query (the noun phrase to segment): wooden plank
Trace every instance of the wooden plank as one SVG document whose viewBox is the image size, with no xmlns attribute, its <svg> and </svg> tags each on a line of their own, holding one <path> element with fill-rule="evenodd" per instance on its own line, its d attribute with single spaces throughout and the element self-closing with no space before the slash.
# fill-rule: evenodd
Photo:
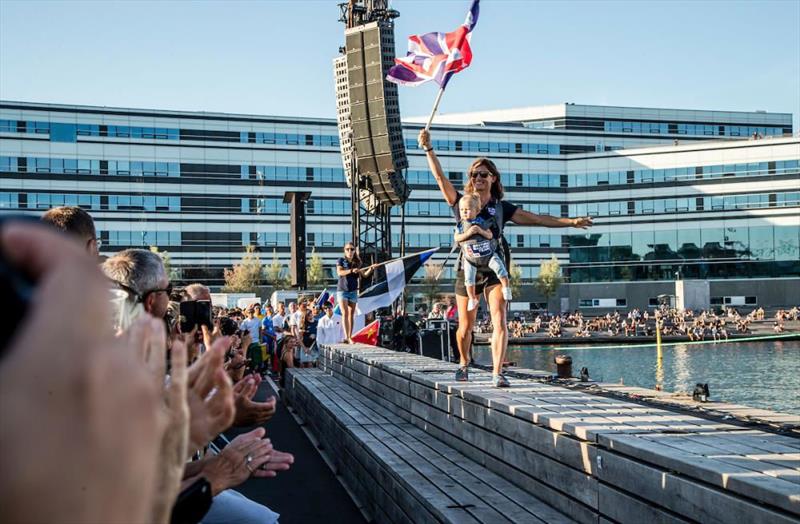
<svg viewBox="0 0 800 524">
<path fill-rule="evenodd" d="M 687 435 L 651 435 L 648 439 L 663 445 L 701 456 L 742 467 L 748 470 L 758 472 L 791 482 L 800 483 L 800 453 L 774 453 L 760 452 L 748 446 L 739 445 L 717 435 L 689 434 Z"/>
<path fill-rule="evenodd" d="M 420 446 L 419 453 L 429 460 L 438 462 L 447 461 L 453 466 L 445 464 L 442 468 L 457 468 L 462 471 L 481 481 L 486 486 L 477 494 L 487 496 L 488 500 L 499 507 L 505 507 L 504 501 L 496 498 L 499 496 L 513 502 L 524 510 L 524 514 L 504 512 L 515 521 L 529 521 L 530 517 L 526 517 L 525 513 L 532 515 L 538 519 L 548 523 L 563 522 L 567 521 L 566 517 L 545 504 L 535 497 L 469 459 L 463 460 L 464 455 L 454 450 L 415 426 L 406 424 L 392 428 L 399 438 L 403 434 L 415 436 Z M 424 440 L 420 435 L 429 436 Z"/>
<path fill-rule="evenodd" d="M 719 524 L 735 522 L 745 522 L 753 524 L 782 524 L 797 523 L 797 519 L 780 512 L 747 501 L 720 490 L 661 469 L 646 465 L 609 451 L 598 449 L 598 455 L 601 465 L 597 470 L 597 475 L 600 480 L 624 492 L 631 493 L 688 519 L 711 524 Z"/>
<path fill-rule="evenodd" d="M 629 435 L 612 435 L 600 441 L 603 445 L 619 453 L 645 461 L 671 471 L 675 471 L 745 497 L 755 499 L 800 516 L 800 487 L 796 484 L 784 480 L 743 468 L 737 465 L 707 457 L 676 447 L 669 447 L 660 442 L 668 439 L 663 437 L 658 439 Z"/>
<path fill-rule="evenodd" d="M 456 466 L 450 459 L 446 458 L 448 449 L 450 454 L 457 454 L 460 458 L 456 459 L 459 464 L 468 464 L 473 463 L 453 450 L 448 448 L 442 449 L 443 444 L 433 444 L 432 447 L 437 447 L 437 451 L 434 455 L 428 454 L 422 455 L 430 444 L 431 436 L 424 441 L 420 440 L 420 435 L 427 435 L 410 425 L 405 430 L 398 426 L 388 425 L 381 428 L 397 437 L 399 432 L 415 441 L 414 452 L 421 455 L 428 463 L 437 465 L 441 470 L 445 471 L 457 481 L 462 483 L 477 482 L 479 486 L 476 493 L 481 497 L 491 496 L 492 488 L 481 478 L 492 474 L 486 470 L 480 471 L 480 475 L 468 474 L 466 481 L 463 476 L 459 479 L 454 477 L 458 472 L 467 473 L 460 466 Z M 557 521 L 559 514 L 548 508 L 532 496 L 528 495 L 524 500 L 526 506 L 536 506 L 542 509 L 547 508 L 548 512 L 546 521 Z M 367 400 L 363 402 L 350 398 L 348 390 L 353 391 L 348 387 L 343 385 L 336 390 L 343 402 L 347 399 L 351 402 L 357 403 L 366 409 L 370 409 Z M 517 511 L 522 511 L 530 519 L 530 513 L 524 510 L 507 505 L 501 508 L 504 514 L 514 517 Z M 501 499 L 495 499 L 495 503 L 499 504 L 503 500 L 509 501 L 506 495 L 500 495 Z M 495 482 L 506 482 L 498 477 L 494 476 Z M 400 442 L 406 443 L 405 439 L 401 437 Z M 564 516 L 559 516 L 563 520 Z"/>
<path fill-rule="evenodd" d="M 414 418 L 413 423 L 449 446 L 474 459 L 479 464 L 527 492 L 535 494 L 538 498 L 558 511 L 582 524 L 595 524 L 597 520 L 597 513 L 590 508 L 574 500 L 567 495 L 540 482 L 524 472 L 490 456 L 481 450 L 447 432 L 425 422 L 419 419 Z"/>
<path fill-rule="evenodd" d="M 599 484 L 599 509 L 602 515 L 610 519 L 614 522 L 625 524 L 640 524 L 644 523 L 651 524 L 684 524 L 688 521 L 644 501 L 633 497 L 608 485 Z"/>
</svg>

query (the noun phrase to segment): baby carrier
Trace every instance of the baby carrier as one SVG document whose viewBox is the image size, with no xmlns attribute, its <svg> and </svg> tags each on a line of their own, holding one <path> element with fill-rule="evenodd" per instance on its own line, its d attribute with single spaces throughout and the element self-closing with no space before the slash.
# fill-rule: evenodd
<svg viewBox="0 0 800 524">
<path fill-rule="evenodd" d="M 457 264 L 458 269 L 462 260 L 477 268 L 481 269 L 488 268 L 488 264 L 494 254 L 499 251 L 501 258 L 508 260 L 506 254 L 508 249 L 503 236 L 503 227 L 504 223 L 503 208 L 501 201 L 496 201 L 495 210 L 495 214 L 488 220 L 484 224 L 490 231 L 499 233 L 497 238 L 487 239 L 479 235 L 475 235 L 467 240 L 456 244 L 460 247 L 460 252 Z"/>
</svg>

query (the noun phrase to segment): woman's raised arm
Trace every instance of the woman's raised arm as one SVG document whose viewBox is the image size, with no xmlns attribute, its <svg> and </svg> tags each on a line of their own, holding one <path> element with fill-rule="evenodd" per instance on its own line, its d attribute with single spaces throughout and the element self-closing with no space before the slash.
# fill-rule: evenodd
<svg viewBox="0 0 800 524">
<path fill-rule="evenodd" d="M 593 222 L 591 217 L 569 218 L 554 217 L 547 215 L 539 215 L 526 211 L 522 208 L 518 208 L 511 217 L 511 221 L 516 224 L 521 225 L 539 226 L 556 228 L 561 227 L 572 227 L 585 229 L 591 226 Z"/>
<path fill-rule="evenodd" d="M 456 202 L 457 196 L 457 192 L 450 180 L 445 177 L 440 163 L 431 145 L 430 134 L 426 129 L 421 129 L 418 139 L 419 146 L 425 151 L 429 167 L 440 189 L 445 200 L 449 206 L 453 206 Z"/>
</svg>

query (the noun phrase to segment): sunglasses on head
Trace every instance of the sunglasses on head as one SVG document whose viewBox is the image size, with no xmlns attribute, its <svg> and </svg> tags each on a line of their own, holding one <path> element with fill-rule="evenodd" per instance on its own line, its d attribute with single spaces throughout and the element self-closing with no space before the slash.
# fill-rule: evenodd
<svg viewBox="0 0 800 524">
<path fill-rule="evenodd" d="M 484 178 L 484 179 L 489 177 L 490 176 L 494 174 L 488 171 L 474 171 L 469 174 L 470 179 L 474 179 L 478 177 Z"/>
</svg>

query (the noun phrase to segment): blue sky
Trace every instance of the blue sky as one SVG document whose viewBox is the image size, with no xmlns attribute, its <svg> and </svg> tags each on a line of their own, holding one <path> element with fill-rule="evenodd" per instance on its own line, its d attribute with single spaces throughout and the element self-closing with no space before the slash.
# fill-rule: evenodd
<svg viewBox="0 0 800 524">
<path fill-rule="evenodd" d="M 326 117 L 336 116 L 331 62 L 344 38 L 336 0 L 162 2 L 36 1 L 0 0 L 0 95 L 3 99 L 131 107 Z M 445 112 L 529 106 L 562 102 L 698 109 L 793 112 L 797 131 L 800 111 L 800 1 L 583 1 L 485 0 L 473 38 L 474 64 L 452 80 L 440 108 Z M 463 19 L 470 0 L 395 0 L 392 5 L 402 13 L 396 24 L 397 52 L 405 55 L 408 34 L 453 30 Z M 436 85 L 400 89 L 401 112 L 404 116 L 427 115 L 435 95 Z"/>
</svg>

